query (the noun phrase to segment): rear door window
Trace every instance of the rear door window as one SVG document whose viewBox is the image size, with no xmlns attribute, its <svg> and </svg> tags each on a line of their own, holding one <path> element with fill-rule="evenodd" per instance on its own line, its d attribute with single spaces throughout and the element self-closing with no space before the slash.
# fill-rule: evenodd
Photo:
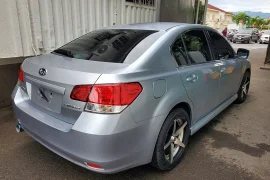
<svg viewBox="0 0 270 180">
<path fill-rule="evenodd" d="M 204 30 L 191 30 L 186 32 L 182 35 L 183 39 L 187 52 L 188 58 L 190 59 L 191 63 L 191 64 L 195 64 L 204 63 L 212 60 L 211 57 L 210 51 L 207 40 L 203 31 Z"/>
<path fill-rule="evenodd" d="M 150 35 L 158 31 L 147 30 L 113 29 L 103 29 L 101 30 L 96 30 L 78 38 L 54 51 L 54 53 L 63 55 L 78 59 L 88 60 L 93 61 L 107 62 L 118 63 L 123 63 L 126 57 L 133 48 L 145 38 Z"/>
</svg>

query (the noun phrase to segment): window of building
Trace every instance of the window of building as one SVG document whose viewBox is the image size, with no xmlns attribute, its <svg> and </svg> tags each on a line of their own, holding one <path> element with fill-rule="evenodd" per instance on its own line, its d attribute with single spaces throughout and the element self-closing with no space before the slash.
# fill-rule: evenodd
<svg viewBox="0 0 270 180">
<path fill-rule="evenodd" d="M 205 63 L 203 62 L 211 61 L 211 57 L 209 48 L 204 32 L 201 30 L 192 30 L 187 32 L 182 35 L 184 43 L 186 47 L 188 57 L 192 64 Z"/>
<path fill-rule="evenodd" d="M 217 33 L 212 31 L 209 31 L 209 33 L 211 40 L 213 48 L 215 60 L 228 59 L 233 58 L 235 54 L 234 50 L 232 48 L 229 44 L 227 40 L 223 37 Z"/>
<path fill-rule="evenodd" d="M 182 66 L 180 65 L 187 65 L 188 63 L 187 59 L 187 55 L 185 49 L 182 39 L 181 35 L 174 43 L 171 47 L 171 51 L 174 57 L 178 64 L 178 65 Z"/>
<path fill-rule="evenodd" d="M 142 5 L 151 6 L 155 6 L 156 2 L 156 0 L 126 0 L 126 2 L 129 2 Z"/>
</svg>

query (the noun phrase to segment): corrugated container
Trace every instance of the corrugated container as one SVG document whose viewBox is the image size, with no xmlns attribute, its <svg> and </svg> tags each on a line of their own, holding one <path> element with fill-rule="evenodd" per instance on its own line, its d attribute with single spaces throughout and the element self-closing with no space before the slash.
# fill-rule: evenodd
<svg viewBox="0 0 270 180">
<path fill-rule="evenodd" d="M 0 58 L 31 56 L 49 52 L 58 47 L 86 33 L 99 28 L 113 25 L 146 22 L 153 22 L 158 20 L 158 16 L 159 10 L 158 5 L 160 0 L 75 0 L 1 0 L 0 13 L 0 24 L 1 28 L 0 39 Z"/>
</svg>

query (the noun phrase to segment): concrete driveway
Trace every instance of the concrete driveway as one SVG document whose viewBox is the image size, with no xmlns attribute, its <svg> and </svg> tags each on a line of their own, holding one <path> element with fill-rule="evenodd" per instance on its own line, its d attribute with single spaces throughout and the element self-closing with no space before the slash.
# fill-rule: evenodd
<svg viewBox="0 0 270 180">
<path fill-rule="evenodd" d="M 12 109 L 8 107 L 0 110 L 0 179 L 126 179 L 186 179 L 217 179 L 221 180 L 234 179 L 270 179 L 270 71 L 258 69 L 263 64 L 266 49 L 259 44 L 255 44 L 258 48 L 254 48 L 253 45 L 237 44 L 237 46 L 244 47 L 251 49 L 252 77 L 249 95 L 246 102 L 240 105 L 232 105 L 212 121 L 193 136 L 191 138 L 183 159 L 179 166 L 175 169 L 169 172 L 160 172 L 148 165 L 135 168 L 117 174 L 109 175 L 103 175 L 91 172 L 71 163 L 48 150 L 30 137 L 25 133 L 16 134 L 15 129 L 16 122 L 12 114 Z"/>
</svg>

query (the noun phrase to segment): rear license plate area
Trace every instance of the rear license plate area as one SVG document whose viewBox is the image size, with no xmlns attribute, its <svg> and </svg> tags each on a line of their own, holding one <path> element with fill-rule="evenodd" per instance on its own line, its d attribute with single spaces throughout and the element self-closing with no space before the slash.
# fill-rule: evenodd
<svg viewBox="0 0 270 180">
<path fill-rule="evenodd" d="M 62 102 L 63 96 L 60 94 L 53 91 L 47 89 L 41 86 L 37 86 L 33 84 L 31 86 L 31 101 L 44 108 L 48 110 L 56 113 L 60 113 L 61 111 Z"/>
</svg>

